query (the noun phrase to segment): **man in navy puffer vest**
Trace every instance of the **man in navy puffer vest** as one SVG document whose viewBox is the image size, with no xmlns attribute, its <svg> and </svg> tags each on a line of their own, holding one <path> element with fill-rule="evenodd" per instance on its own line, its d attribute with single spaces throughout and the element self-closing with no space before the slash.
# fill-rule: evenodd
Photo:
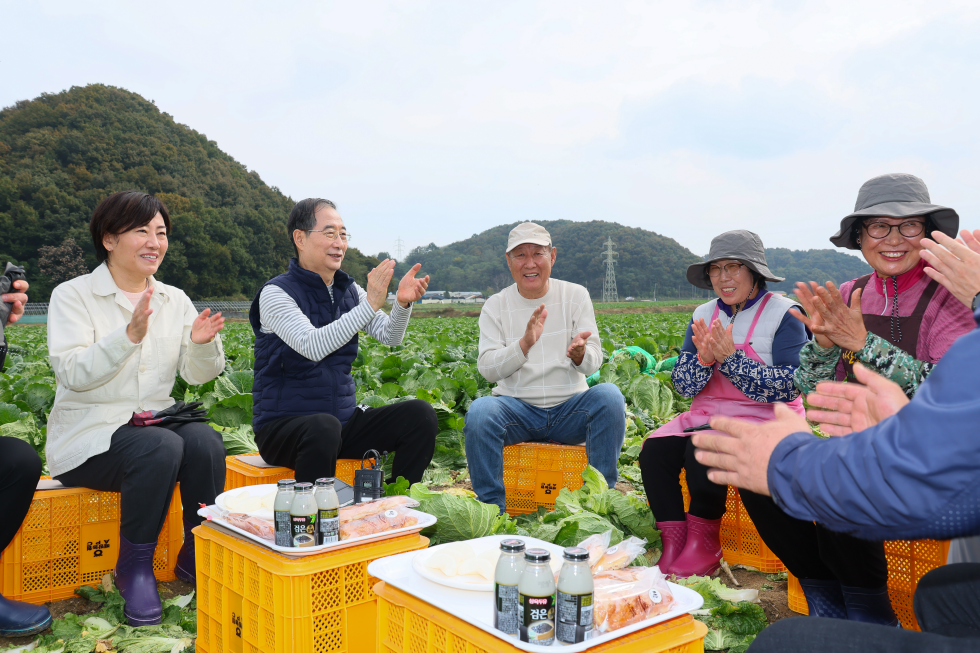
<svg viewBox="0 0 980 653">
<path fill-rule="evenodd" d="M 360 458 L 369 450 L 396 452 L 392 476 L 403 476 L 412 483 L 420 481 L 433 453 L 439 423 L 430 404 L 416 399 L 378 408 L 357 407 L 351 367 L 357 354 L 358 332 L 362 330 L 386 345 L 400 345 L 408 326 L 412 303 L 423 297 L 429 278 L 414 278 L 421 265 L 414 266 L 399 282 L 397 297 L 390 316 L 381 311 L 396 262 L 387 259 L 368 274 L 367 290 L 361 288 L 340 268 L 348 246 L 348 233 L 333 201 L 308 198 L 297 203 L 290 213 L 287 225 L 297 256 L 290 261 L 289 270 L 266 283 L 253 300 L 248 318 L 255 334 L 255 376 L 253 388 L 253 425 L 256 443 L 264 461 L 294 469 L 297 482 L 311 482 L 320 477 L 334 477 L 337 458 Z"/>
</svg>

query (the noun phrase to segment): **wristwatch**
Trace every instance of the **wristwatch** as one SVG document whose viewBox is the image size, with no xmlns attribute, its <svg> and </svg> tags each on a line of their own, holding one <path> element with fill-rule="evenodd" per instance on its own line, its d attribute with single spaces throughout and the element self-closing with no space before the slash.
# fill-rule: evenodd
<svg viewBox="0 0 980 653">
<path fill-rule="evenodd" d="M 980 293 L 978 293 L 973 299 L 971 304 L 971 308 L 975 313 L 980 307 Z"/>
</svg>

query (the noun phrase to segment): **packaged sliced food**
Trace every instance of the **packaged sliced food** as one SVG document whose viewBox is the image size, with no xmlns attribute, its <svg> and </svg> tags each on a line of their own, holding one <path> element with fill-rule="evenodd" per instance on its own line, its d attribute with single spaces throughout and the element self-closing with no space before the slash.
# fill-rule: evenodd
<svg viewBox="0 0 980 653">
<path fill-rule="evenodd" d="M 645 544 L 647 540 L 635 537 L 631 537 L 616 545 L 609 547 L 604 553 L 597 563 L 592 566 L 593 573 L 598 573 L 604 571 L 615 570 L 624 568 L 628 566 L 639 556 L 646 552 Z"/>
<path fill-rule="evenodd" d="M 622 569 L 601 572 L 594 575 L 594 593 L 593 624 L 598 635 L 622 628 L 668 612 L 673 608 L 674 599 L 664 576 L 657 567 L 627 567 Z"/>
<path fill-rule="evenodd" d="M 590 567 L 593 567 L 601 558 L 610 544 L 612 531 L 610 530 L 604 533 L 592 535 L 587 538 L 577 545 L 589 551 L 589 561 Z"/>
<path fill-rule="evenodd" d="M 241 513 L 230 513 L 223 519 L 232 525 L 240 529 L 253 534 L 263 539 L 275 542 L 275 527 L 272 522 Z"/>
<path fill-rule="evenodd" d="M 340 530 L 340 540 L 348 539 L 370 535 L 415 525 L 418 521 L 417 516 L 408 508 L 403 505 L 360 519 L 341 523 Z"/>
<path fill-rule="evenodd" d="M 415 507 L 420 504 L 406 495 L 397 495 L 342 508 L 339 511 L 339 523 L 342 525 L 348 522 L 368 517 L 389 510 L 394 509 L 400 506 L 409 507 Z"/>
</svg>

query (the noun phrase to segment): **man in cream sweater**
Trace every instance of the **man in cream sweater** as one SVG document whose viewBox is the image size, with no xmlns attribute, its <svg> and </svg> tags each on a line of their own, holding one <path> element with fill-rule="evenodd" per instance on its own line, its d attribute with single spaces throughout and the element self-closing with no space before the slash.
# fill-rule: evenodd
<svg viewBox="0 0 980 653">
<path fill-rule="evenodd" d="M 489 298 L 481 311 L 478 369 L 487 380 L 497 384 L 491 397 L 478 398 L 469 408 L 464 428 L 466 452 L 473 487 L 480 501 L 506 508 L 503 475 L 503 447 L 529 441 L 584 444 L 590 464 L 597 468 L 613 488 L 617 479 L 617 463 L 625 433 L 625 402 L 616 385 L 605 383 L 589 388 L 585 379 L 602 365 L 602 353 L 590 296 L 583 286 L 550 278 L 557 253 L 549 233 L 539 225 L 530 222 L 517 225 L 510 233 L 506 253 L 508 266 L 516 283 Z"/>
</svg>

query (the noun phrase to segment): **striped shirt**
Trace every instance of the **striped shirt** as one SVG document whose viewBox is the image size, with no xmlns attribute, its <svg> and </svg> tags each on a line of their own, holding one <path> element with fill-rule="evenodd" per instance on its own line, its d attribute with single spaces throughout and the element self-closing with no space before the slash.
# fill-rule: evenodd
<svg viewBox="0 0 980 653">
<path fill-rule="evenodd" d="M 520 295 L 515 284 L 490 297 L 484 305 L 479 321 L 480 332 L 478 370 L 489 381 L 496 384 L 493 395 L 515 397 L 538 407 L 549 408 L 565 402 L 573 396 L 588 390 L 586 376 L 598 370 L 603 359 L 592 303 L 587 290 L 581 285 L 550 278 L 548 292 L 540 299 L 527 299 Z M 535 309 L 544 303 L 548 312 L 541 335 L 525 357 L 519 342 Z M 581 366 L 576 366 L 567 355 L 567 350 L 575 336 L 584 331 L 591 332 Z"/>
<path fill-rule="evenodd" d="M 396 301 L 389 316 L 380 310 L 375 311 L 368 302 L 366 291 L 354 283 L 359 299 L 358 305 L 335 321 L 320 328 L 315 328 L 293 299 L 280 287 L 268 284 L 262 291 L 259 299 L 260 319 L 260 329 L 262 333 L 274 333 L 293 349 L 312 361 L 319 361 L 346 344 L 360 331 L 364 331 L 383 344 L 394 346 L 402 343 L 413 307 L 404 308 Z M 326 286 L 333 299 L 333 284 Z"/>
</svg>

